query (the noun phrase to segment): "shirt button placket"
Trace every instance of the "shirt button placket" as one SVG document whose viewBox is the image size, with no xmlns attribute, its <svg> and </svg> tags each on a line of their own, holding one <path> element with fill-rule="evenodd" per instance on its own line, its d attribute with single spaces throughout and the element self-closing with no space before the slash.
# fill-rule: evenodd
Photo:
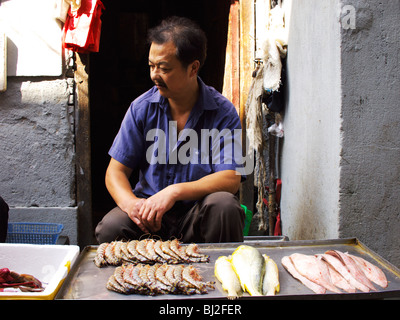
<svg viewBox="0 0 400 320">
<path fill-rule="evenodd" d="M 174 168 L 170 166 L 170 167 L 167 168 L 166 174 L 166 178 L 167 186 L 173 184 L 174 178 Z"/>
</svg>

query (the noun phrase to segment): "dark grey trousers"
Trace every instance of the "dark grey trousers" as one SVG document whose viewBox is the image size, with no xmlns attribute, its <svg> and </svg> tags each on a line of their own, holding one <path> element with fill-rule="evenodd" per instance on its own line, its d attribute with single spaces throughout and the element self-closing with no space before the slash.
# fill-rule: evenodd
<svg viewBox="0 0 400 320">
<path fill-rule="evenodd" d="M 178 209 L 172 210 L 166 213 L 163 217 L 161 230 L 152 236 L 165 240 L 176 238 L 185 243 L 195 242 L 200 243 L 239 242 L 243 242 L 243 233 L 245 214 L 236 196 L 227 192 L 218 192 L 209 195 L 199 201 L 188 211 L 183 212 Z M 118 206 L 104 216 L 97 226 L 95 232 L 96 238 L 99 243 L 121 240 L 130 240 L 139 239 L 146 236 L 128 216 Z"/>
</svg>

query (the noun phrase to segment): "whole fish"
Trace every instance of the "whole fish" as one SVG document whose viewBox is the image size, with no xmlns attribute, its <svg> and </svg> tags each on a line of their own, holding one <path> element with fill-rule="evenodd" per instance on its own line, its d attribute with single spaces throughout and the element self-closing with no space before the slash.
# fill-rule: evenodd
<svg viewBox="0 0 400 320">
<path fill-rule="evenodd" d="M 262 296 L 262 290 L 263 278 L 265 270 L 265 260 L 257 249 L 251 246 L 245 245 L 240 245 L 233 253 L 231 258 L 231 262 L 234 270 L 238 277 L 243 291 L 247 291 L 251 296 Z"/>
<path fill-rule="evenodd" d="M 220 256 L 216 261 L 214 271 L 216 277 L 221 283 L 224 290 L 228 292 L 228 299 L 232 300 L 238 298 L 240 293 L 242 292 L 241 285 L 238 277 L 234 271 L 231 263 L 228 257 L 224 256 Z"/>
<path fill-rule="evenodd" d="M 265 272 L 263 282 L 263 294 L 268 296 L 275 295 L 275 293 L 280 291 L 279 273 L 278 268 L 275 262 L 275 261 L 265 254 L 261 255 L 264 257 L 265 263 Z"/>
</svg>

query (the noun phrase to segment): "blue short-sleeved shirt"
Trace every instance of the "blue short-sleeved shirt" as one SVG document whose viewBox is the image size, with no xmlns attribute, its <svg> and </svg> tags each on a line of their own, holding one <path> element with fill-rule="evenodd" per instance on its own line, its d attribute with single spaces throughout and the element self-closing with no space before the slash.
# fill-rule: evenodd
<svg viewBox="0 0 400 320">
<path fill-rule="evenodd" d="M 109 151 L 109 155 L 119 162 L 134 170 L 139 170 L 139 180 L 133 190 L 136 196 L 146 198 L 156 193 L 169 185 L 182 182 L 194 181 L 212 173 L 224 170 L 237 170 L 240 166 L 235 159 L 242 154 L 241 147 L 241 126 L 239 117 L 233 104 L 213 88 L 205 85 L 198 77 L 200 92 L 198 100 L 191 112 L 185 127 L 177 138 L 176 123 L 171 119 L 168 100 L 161 95 L 155 86 L 132 102 L 123 120 L 119 131 Z"/>
</svg>

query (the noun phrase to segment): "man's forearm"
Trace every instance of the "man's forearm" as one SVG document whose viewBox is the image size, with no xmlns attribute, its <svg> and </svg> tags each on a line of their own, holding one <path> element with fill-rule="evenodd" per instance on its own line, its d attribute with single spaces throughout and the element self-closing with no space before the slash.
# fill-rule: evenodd
<svg viewBox="0 0 400 320">
<path fill-rule="evenodd" d="M 115 202 L 123 211 L 127 211 L 130 203 L 137 199 L 132 190 L 131 185 L 129 181 L 130 172 L 127 170 L 117 170 L 115 161 L 114 163 L 110 163 L 110 165 L 106 172 L 105 183 L 108 191 Z"/>
<path fill-rule="evenodd" d="M 236 171 L 230 170 L 213 173 L 196 181 L 180 183 L 172 186 L 174 189 L 175 196 L 176 201 L 183 200 L 197 200 L 202 198 L 207 195 L 215 192 L 224 191 L 229 192 L 235 194 L 239 189 L 240 184 L 241 176 L 236 173 Z"/>
</svg>

